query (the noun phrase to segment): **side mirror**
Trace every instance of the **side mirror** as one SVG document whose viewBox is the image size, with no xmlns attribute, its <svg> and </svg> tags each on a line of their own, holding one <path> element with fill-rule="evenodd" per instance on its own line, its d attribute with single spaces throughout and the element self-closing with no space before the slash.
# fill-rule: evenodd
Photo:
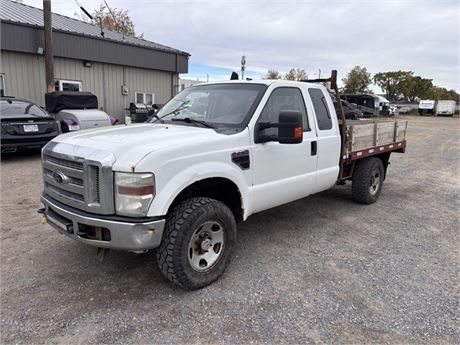
<svg viewBox="0 0 460 345">
<path fill-rule="evenodd" d="M 258 128 L 256 138 L 256 143 L 263 143 L 271 141 L 276 141 L 282 144 L 295 144 L 302 143 L 303 139 L 303 126 L 302 113 L 295 111 L 282 111 L 279 115 L 278 123 L 262 122 L 258 123 Z M 269 128 L 278 128 L 278 136 L 274 135 L 264 135 L 262 131 Z"/>
<path fill-rule="evenodd" d="M 303 122 L 301 113 L 296 111 L 284 111 L 279 114 L 278 139 L 279 143 L 284 144 L 295 144 L 302 143 L 303 139 Z"/>
</svg>

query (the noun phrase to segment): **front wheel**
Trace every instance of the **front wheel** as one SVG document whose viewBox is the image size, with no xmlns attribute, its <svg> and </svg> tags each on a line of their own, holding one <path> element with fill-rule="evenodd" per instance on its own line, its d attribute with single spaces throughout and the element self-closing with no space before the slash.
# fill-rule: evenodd
<svg viewBox="0 0 460 345">
<path fill-rule="evenodd" d="M 369 204 L 374 203 L 378 198 L 381 192 L 384 178 L 384 167 L 382 162 L 379 158 L 371 157 L 358 162 L 353 175 L 352 184 L 352 195 L 354 200 L 360 203 Z"/>
<path fill-rule="evenodd" d="M 209 285 L 221 276 L 229 262 L 236 238 L 236 224 L 234 216 L 228 207 L 220 201 L 208 198 L 199 197 L 185 200 L 176 206 L 168 216 L 161 245 L 157 250 L 157 261 L 159 268 L 165 277 L 173 283 L 185 289 L 194 290 Z"/>
</svg>

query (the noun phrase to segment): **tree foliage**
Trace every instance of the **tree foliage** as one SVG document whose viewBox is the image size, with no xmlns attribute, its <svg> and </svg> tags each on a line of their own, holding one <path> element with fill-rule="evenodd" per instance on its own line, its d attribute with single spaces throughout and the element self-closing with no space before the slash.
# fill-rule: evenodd
<svg viewBox="0 0 460 345">
<path fill-rule="evenodd" d="M 287 80 L 291 80 L 296 81 L 301 80 L 308 79 L 308 76 L 305 70 L 300 68 L 291 68 L 288 73 L 285 74 L 284 79 Z"/>
<path fill-rule="evenodd" d="M 408 101 L 413 102 L 419 99 L 424 99 L 431 98 L 430 96 L 432 93 L 433 85 L 431 79 L 426 79 L 419 76 L 414 76 L 411 74 L 409 74 L 402 83 L 401 90 L 402 96 L 408 100 Z"/>
<path fill-rule="evenodd" d="M 92 24 L 99 26 L 102 20 L 102 27 L 128 36 L 143 38 L 143 34 L 137 35 L 136 36 L 135 27 L 131 19 L 128 14 L 128 10 L 119 9 L 115 8 L 111 8 L 111 13 L 105 5 L 101 4 L 99 8 L 93 11 L 92 15 L 93 19 L 91 20 Z"/>
<path fill-rule="evenodd" d="M 371 74 L 367 71 L 366 67 L 356 66 L 347 74 L 347 76 L 341 80 L 345 83 L 344 90 L 347 93 L 360 93 L 369 92 L 369 86 L 372 82 Z"/>
<path fill-rule="evenodd" d="M 264 79 L 281 79 L 281 75 L 280 72 L 274 69 L 269 69 L 266 74 L 263 78 Z"/>
<path fill-rule="evenodd" d="M 374 75 L 374 83 L 378 85 L 386 95 L 389 100 L 396 100 L 399 96 L 403 94 L 406 83 L 407 78 L 413 75 L 413 72 L 409 71 L 390 71 L 388 72 L 381 72 Z"/>
<path fill-rule="evenodd" d="M 446 88 L 435 86 L 433 86 L 431 92 L 431 97 L 429 97 L 429 98 L 437 100 L 454 100 L 458 102 L 459 98 L 458 92 L 457 94 L 454 90 L 447 90 Z"/>
</svg>

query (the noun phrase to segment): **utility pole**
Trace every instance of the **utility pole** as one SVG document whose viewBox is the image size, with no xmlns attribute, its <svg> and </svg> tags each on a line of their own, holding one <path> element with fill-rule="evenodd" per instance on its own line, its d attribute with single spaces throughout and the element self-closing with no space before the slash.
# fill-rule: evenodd
<svg viewBox="0 0 460 345">
<path fill-rule="evenodd" d="M 53 53 L 52 30 L 51 5 L 51 0 L 43 0 L 44 29 L 45 55 L 45 72 L 46 76 L 47 92 L 51 92 L 55 91 L 54 78 L 54 60 Z"/>
<path fill-rule="evenodd" d="M 241 58 L 241 79 L 244 80 L 244 74 L 246 62 L 246 58 L 247 57 L 243 56 Z"/>
</svg>

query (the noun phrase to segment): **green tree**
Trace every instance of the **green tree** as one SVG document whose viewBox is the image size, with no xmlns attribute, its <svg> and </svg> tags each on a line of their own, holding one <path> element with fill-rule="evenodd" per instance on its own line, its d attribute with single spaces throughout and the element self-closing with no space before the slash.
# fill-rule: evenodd
<svg viewBox="0 0 460 345">
<path fill-rule="evenodd" d="M 417 101 L 415 99 L 425 99 L 429 98 L 432 93 L 433 85 L 431 79 L 426 79 L 419 76 L 408 75 L 405 80 L 402 84 L 402 88 L 401 90 L 404 97 L 411 102 Z"/>
<path fill-rule="evenodd" d="M 264 79 L 281 79 L 281 75 L 278 70 L 273 69 L 269 69 L 266 74 L 263 78 Z"/>
<path fill-rule="evenodd" d="M 102 21 L 103 28 L 118 32 L 128 36 L 143 38 L 143 34 L 137 35 L 135 31 L 135 27 L 131 19 L 128 14 L 128 10 L 119 9 L 115 8 L 111 8 L 111 12 L 105 5 L 101 4 L 99 9 L 93 10 L 91 23 L 99 26 Z"/>
<path fill-rule="evenodd" d="M 356 66 L 347 74 L 347 76 L 341 80 L 344 84 L 344 91 L 347 93 L 360 93 L 369 92 L 369 86 L 372 82 L 371 74 L 367 71 L 366 67 Z"/>
<path fill-rule="evenodd" d="M 453 90 L 448 91 L 446 88 L 435 86 L 434 85 L 431 91 L 431 98 L 435 100 L 456 100 L 456 98 L 454 94 L 453 95 L 452 91 L 456 92 Z"/>
<path fill-rule="evenodd" d="M 308 76 L 305 70 L 300 68 L 291 68 L 288 73 L 285 74 L 284 79 L 287 80 L 293 80 L 293 81 L 297 80 L 301 80 L 308 79 Z"/>
<path fill-rule="evenodd" d="M 374 75 L 374 83 L 378 85 L 385 93 L 387 98 L 390 100 L 395 100 L 402 95 L 405 87 L 407 78 L 413 75 L 413 71 L 391 71 L 387 72 L 381 72 Z"/>
</svg>

